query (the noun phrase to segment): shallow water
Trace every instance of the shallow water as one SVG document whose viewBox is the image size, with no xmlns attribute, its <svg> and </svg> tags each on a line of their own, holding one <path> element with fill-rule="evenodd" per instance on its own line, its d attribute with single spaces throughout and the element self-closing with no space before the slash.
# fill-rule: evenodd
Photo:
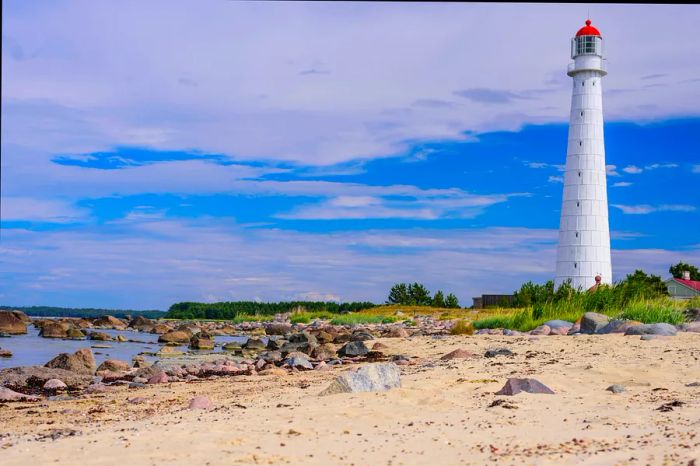
<svg viewBox="0 0 700 466">
<path fill-rule="evenodd" d="M 0 369 L 11 367 L 35 365 L 43 365 L 60 353 L 72 353 L 82 348 L 91 348 L 98 365 L 106 359 L 117 359 L 128 361 L 141 352 L 157 352 L 163 344 L 157 342 L 159 335 L 126 330 L 124 331 L 100 329 L 94 330 L 106 333 L 113 337 L 123 335 L 134 342 L 101 341 L 89 340 L 68 340 L 40 337 L 38 329 L 30 324 L 27 335 L 18 335 L 7 338 L 0 338 L 0 348 L 10 350 L 14 355 L 10 358 L 0 358 Z M 247 340 L 248 336 L 215 336 L 215 347 L 214 352 L 222 352 L 221 345 L 235 341 L 243 343 Z M 144 355 L 147 360 L 153 361 L 158 358 L 152 356 Z M 94 345 L 107 345 L 111 348 L 94 348 Z M 187 344 L 179 347 L 183 351 L 187 351 Z"/>
</svg>

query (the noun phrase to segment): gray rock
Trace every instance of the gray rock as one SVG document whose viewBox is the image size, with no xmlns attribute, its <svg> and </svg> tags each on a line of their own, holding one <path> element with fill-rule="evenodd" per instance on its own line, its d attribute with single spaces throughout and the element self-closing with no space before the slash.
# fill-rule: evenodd
<svg viewBox="0 0 700 466">
<path fill-rule="evenodd" d="M 548 326 L 543 324 L 530 331 L 531 336 L 532 335 L 548 335 L 550 334 L 552 329 Z"/>
<path fill-rule="evenodd" d="M 46 382 L 52 379 L 58 379 L 62 381 L 71 389 L 81 389 L 92 383 L 92 376 L 80 374 L 62 369 L 49 368 L 38 366 L 24 366 L 0 370 L 0 386 L 4 386 L 16 390 L 22 390 L 26 388 L 42 388 Z"/>
<path fill-rule="evenodd" d="M 62 353 L 57 356 L 45 364 L 45 367 L 63 369 L 82 374 L 91 375 L 95 373 L 97 366 L 92 351 L 88 348 L 83 348 L 72 354 Z"/>
<path fill-rule="evenodd" d="M 605 389 L 615 394 L 617 394 L 625 392 L 625 387 L 621 385 L 617 384 L 614 384 L 610 386 Z"/>
<path fill-rule="evenodd" d="M 583 316 L 581 322 L 580 329 L 581 333 L 592 334 L 597 333 L 601 329 L 606 326 L 609 322 L 609 317 L 605 315 L 599 313 L 591 312 L 586 312 Z"/>
<path fill-rule="evenodd" d="M 345 356 L 349 357 L 360 356 L 366 355 L 369 351 L 363 341 L 352 341 L 347 343 L 337 351 L 337 354 L 342 357 Z"/>
<path fill-rule="evenodd" d="M 598 334 L 624 333 L 631 327 L 640 325 L 640 322 L 634 321 L 614 319 L 607 324 L 596 332 Z"/>
<path fill-rule="evenodd" d="M 509 378 L 502 389 L 495 393 L 497 395 L 505 395 L 512 396 L 524 391 L 525 392 L 535 394 L 555 394 L 552 390 L 537 380 L 530 378 Z"/>
<path fill-rule="evenodd" d="M 288 342 L 292 343 L 305 343 L 312 346 L 317 345 L 318 343 L 317 339 L 314 335 L 307 331 L 302 331 L 304 332 L 297 333 L 290 335 Z"/>
<path fill-rule="evenodd" d="M 649 335 L 670 336 L 674 336 L 678 333 L 676 327 L 670 324 L 666 323 L 656 323 L 654 324 L 644 324 L 633 326 L 627 329 L 624 334 L 627 335 Z"/>
<path fill-rule="evenodd" d="M 261 339 L 255 338 L 249 338 L 245 344 L 243 346 L 245 349 L 257 351 L 261 351 L 266 349 L 267 345 Z"/>
<path fill-rule="evenodd" d="M 373 340 L 374 336 L 370 333 L 368 331 L 362 330 L 358 330 L 353 332 L 350 338 L 352 342 L 362 341 Z"/>
<path fill-rule="evenodd" d="M 67 385 L 62 381 L 59 379 L 50 379 L 44 384 L 42 388 L 45 390 L 63 390 L 67 389 Z"/>
<path fill-rule="evenodd" d="M 283 362 L 293 368 L 302 369 L 306 369 L 308 370 L 313 369 L 313 366 L 308 359 L 300 355 L 296 355 L 287 358 Z"/>
<path fill-rule="evenodd" d="M 320 397 L 339 393 L 353 393 L 362 392 L 385 391 L 393 388 L 397 388 L 401 387 L 400 373 L 399 367 L 392 363 L 377 363 L 363 365 L 355 371 L 345 372 L 338 377 L 324 390 L 320 393 Z"/>
<path fill-rule="evenodd" d="M 39 397 L 34 396 L 16 392 L 8 388 L 0 386 L 0 402 L 25 401 L 38 401 Z"/>
<path fill-rule="evenodd" d="M 555 320 L 551 320 L 544 323 L 544 325 L 546 325 L 552 329 L 567 328 L 567 329 L 572 327 L 573 323 L 568 321 L 562 320 L 557 320 L 559 319 Z"/>
<path fill-rule="evenodd" d="M 484 354 L 484 356 L 488 358 L 492 358 L 498 356 L 513 356 L 514 354 L 513 352 L 506 348 L 496 348 L 498 349 L 493 349 L 487 350 Z"/>
</svg>

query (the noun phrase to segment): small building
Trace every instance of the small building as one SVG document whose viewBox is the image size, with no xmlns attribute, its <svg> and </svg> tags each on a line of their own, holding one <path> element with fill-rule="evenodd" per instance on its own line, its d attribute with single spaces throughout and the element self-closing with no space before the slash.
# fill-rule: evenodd
<svg viewBox="0 0 700 466">
<path fill-rule="evenodd" d="M 490 294 L 483 294 L 482 296 L 473 298 L 473 304 L 472 308 L 476 309 L 480 309 L 492 307 L 512 307 L 514 299 L 514 295 Z"/>
<path fill-rule="evenodd" d="M 672 278 L 666 281 L 665 281 L 670 297 L 678 299 L 689 299 L 695 297 L 700 296 L 700 281 L 690 279 L 690 272 L 685 271 L 683 274 L 683 278 Z"/>
</svg>

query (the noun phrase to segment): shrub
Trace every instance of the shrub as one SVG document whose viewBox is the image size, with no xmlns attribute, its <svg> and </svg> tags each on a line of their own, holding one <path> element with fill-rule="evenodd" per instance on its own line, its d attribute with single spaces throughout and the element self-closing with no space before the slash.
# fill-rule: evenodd
<svg viewBox="0 0 700 466">
<path fill-rule="evenodd" d="M 449 332 L 453 335 L 473 335 L 475 329 L 472 323 L 468 321 L 462 320 L 458 320 Z"/>
</svg>

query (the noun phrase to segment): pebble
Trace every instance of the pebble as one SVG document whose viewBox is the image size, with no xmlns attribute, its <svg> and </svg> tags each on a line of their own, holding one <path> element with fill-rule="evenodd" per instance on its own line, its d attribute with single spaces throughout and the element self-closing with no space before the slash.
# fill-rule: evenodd
<svg viewBox="0 0 700 466">
<path fill-rule="evenodd" d="M 193 410 L 198 409 L 209 410 L 213 408 L 214 406 L 210 399 L 205 396 L 198 396 L 191 399 L 187 408 Z"/>
<path fill-rule="evenodd" d="M 616 394 L 622 393 L 626 391 L 625 387 L 621 385 L 617 384 L 613 384 L 606 388 L 606 390 Z"/>
</svg>

